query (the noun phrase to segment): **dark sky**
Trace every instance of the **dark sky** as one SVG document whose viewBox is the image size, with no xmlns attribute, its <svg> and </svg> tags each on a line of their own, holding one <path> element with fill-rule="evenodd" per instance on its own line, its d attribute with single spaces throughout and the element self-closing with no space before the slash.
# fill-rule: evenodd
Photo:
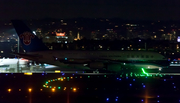
<svg viewBox="0 0 180 103">
<path fill-rule="evenodd" d="M 83 17 L 87 17 L 100 18 L 98 17 L 106 18 L 121 17 L 119 18 L 134 20 L 180 20 L 180 0 L 1 0 L 0 3 L 0 18 L 1 20 L 6 19 L 24 19 L 45 18 L 49 17 L 56 18 L 64 18 Z"/>
</svg>

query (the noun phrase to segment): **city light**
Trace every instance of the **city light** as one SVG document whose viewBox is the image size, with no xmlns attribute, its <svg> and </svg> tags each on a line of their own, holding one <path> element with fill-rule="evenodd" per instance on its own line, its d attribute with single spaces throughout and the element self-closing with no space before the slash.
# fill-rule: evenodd
<svg viewBox="0 0 180 103">
<path fill-rule="evenodd" d="M 56 36 L 65 36 L 65 32 L 61 33 L 57 33 L 56 31 Z"/>
</svg>

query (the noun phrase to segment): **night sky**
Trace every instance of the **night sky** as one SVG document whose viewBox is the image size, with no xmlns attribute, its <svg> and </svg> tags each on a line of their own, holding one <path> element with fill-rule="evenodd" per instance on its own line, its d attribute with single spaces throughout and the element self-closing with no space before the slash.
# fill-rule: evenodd
<svg viewBox="0 0 180 103">
<path fill-rule="evenodd" d="M 116 17 L 124 19 L 133 20 L 180 20 L 180 0 L 1 0 L 0 3 L 0 18 L 1 20 L 8 19 L 26 19 L 47 18 L 69 18 L 80 17 L 99 18 L 112 18 Z"/>
</svg>

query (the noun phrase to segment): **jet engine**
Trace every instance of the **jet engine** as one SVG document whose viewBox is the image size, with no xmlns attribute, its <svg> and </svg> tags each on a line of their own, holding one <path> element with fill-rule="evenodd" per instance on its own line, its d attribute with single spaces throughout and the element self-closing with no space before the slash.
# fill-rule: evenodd
<svg viewBox="0 0 180 103">
<path fill-rule="evenodd" d="M 117 63 L 118 64 L 107 64 L 106 69 L 106 70 L 110 71 L 117 72 L 122 70 L 122 65 Z"/>
</svg>

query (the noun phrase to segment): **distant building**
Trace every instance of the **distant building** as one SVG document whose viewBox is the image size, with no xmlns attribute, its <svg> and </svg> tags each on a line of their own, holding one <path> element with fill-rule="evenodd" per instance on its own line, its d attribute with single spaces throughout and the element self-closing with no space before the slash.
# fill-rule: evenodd
<svg viewBox="0 0 180 103">
<path fill-rule="evenodd" d="M 77 40 L 81 40 L 79 32 L 77 33 L 77 37 L 73 39 L 76 41 Z"/>
</svg>

